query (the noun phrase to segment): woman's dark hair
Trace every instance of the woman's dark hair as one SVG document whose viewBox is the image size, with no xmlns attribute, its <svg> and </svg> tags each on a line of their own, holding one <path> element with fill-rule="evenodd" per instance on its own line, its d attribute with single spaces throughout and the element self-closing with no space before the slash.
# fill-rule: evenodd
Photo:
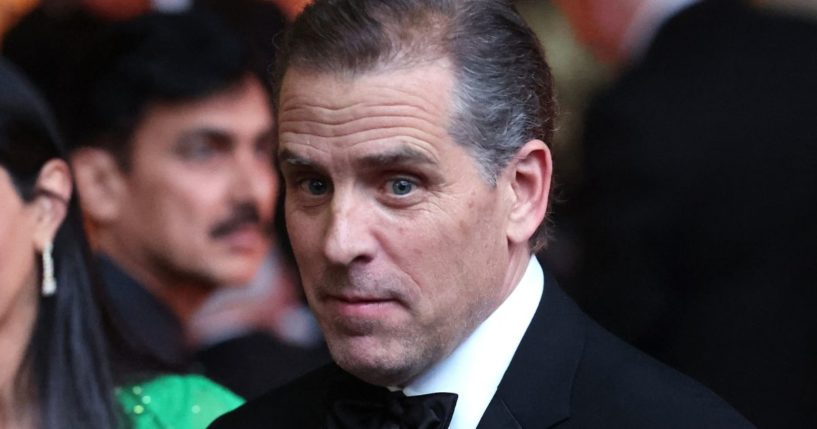
<svg viewBox="0 0 817 429">
<path fill-rule="evenodd" d="M 49 429 L 62 428 L 114 428 L 120 426 L 114 402 L 114 394 L 106 354 L 106 347 L 94 294 L 89 266 L 90 252 L 85 236 L 77 199 L 72 197 L 68 202 L 67 214 L 55 237 L 53 244 L 55 277 L 59 288 L 54 296 L 40 298 L 37 318 L 27 350 L 22 373 L 28 372 L 29 376 L 21 378 L 20 389 L 30 389 L 36 392 L 41 427 Z M 41 99 L 21 76 L 6 60 L 0 58 L 0 164 L 8 173 L 20 197 L 28 202 L 37 197 L 36 182 L 41 169 L 49 159 L 64 158 L 62 144 L 58 138 L 52 118 Z"/>
</svg>

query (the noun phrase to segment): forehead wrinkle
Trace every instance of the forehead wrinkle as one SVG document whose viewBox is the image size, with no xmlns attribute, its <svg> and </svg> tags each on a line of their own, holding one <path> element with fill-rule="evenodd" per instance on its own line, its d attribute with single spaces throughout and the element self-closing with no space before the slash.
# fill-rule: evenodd
<svg viewBox="0 0 817 429">
<path fill-rule="evenodd" d="M 434 151 L 430 149 L 426 143 L 408 138 L 399 138 L 395 139 L 373 140 L 362 141 L 348 145 L 349 150 L 364 144 L 368 146 L 358 150 L 344 151 L 343 157 L 353 169 L 361 169 L 393 166 L 410 164 L 436 166 L 441 163 Z M 304 167 L 322 170 L 330 170 L 329 166 L 339 160 L 336 155 L 331 155 L 331 150 L 316 145 L 311 142 L 288 142 L 293 148 L 282 145 L 278 157 L 279 165 L 289 165 L 293 167 Z M 317 157 L 308 155 L 311 151 L 316 151 Z M 330 160 L 322 160 L 324 156 L 331 156 Z M 323 164 L 323 161 L 328 161 L 330 164 Z M 295 149 L 302 146 L 304 149 Z"/>
<path fill-rule="evenodd" d="M 438 132 L 427 131 L 408 126 L 373 127 L 360 131 L 355 131 L 344 133 L 333 133 L 319 126 L 302 132 L 298 131 L 281 130 L 281 141 L 298 142 L 310 144 L 326 144 L 335 146 L 352 145 L 367 141 L 397 139 L 408 139 L 428 142 L 447 136 L 445 129 Z"/>
<path fill-rule="evenodd" d="M 279 100 L 278 119 L 279 143 L 292 147 L 303 147 L 340 156 L 351 162 L 356 155 L 360 157 L 376 149 L 395 147 L 395 142 L 402 142 L 429 153 L 433 160 L 440 142 L 453 141 L 449 131 L 450 123 L 452 77 L 445 61 L 426 67 L 411 68 L 403 71 L 376 72 L 350 77 L 328 73 L 291 69 L 286 73 Z M 436 91 L 429 91 L 427 87 L 438 87 Z M 361 145 L 364 150 L 353 149 Z"/>
<path fill-rule="evenodd" d="M 312 121 L 334 126 L 341 126 L 347 124 L 353 124 L 360 121 L 373 118 L 379 118 L 395 120 L 403 118 L 430 121 L 439 117 L 414 106 L 396 104 L 388 106 L 384 105 L 370 106 L 366 108 L 355 108 L 354 113 L 341 115 L 328 110 L 316 114 L 315 110 L 320 110 L 319 108 L 311 107 L 300 107 L 289 111 L 281 115 L 282 122 Z"/>
<path fill-rule="evenodd" d="M 447 124 L 449 107 L 446 102 L 441 107 L 432 94 L 427 94 L 417 90 L 410 90 L 380 85 L 368 85 L 364 88 L 357 88 L 363 85 L 357 83 L 335 95 L 332 90 L 327 93 L 314 88 L 307 90 L 297 88 L 283 97 L 279 113 L 280 122 L 311 120 L 331 126 L 341 126 L 354 127 L 354 124 L 367 119 L 379 117 L 387 120 L 416 119 L 432 125 L 441 118 Z"/>
<path fill-rule="evenodd" d="M 282 92 L 279 112 L 284 112 L 301 107 L 312 108 L 329 112 L 351 110 L 364 106 L 413 106 L 430 114 L 437 115 L 445 112 L 437 110 L 447 110 L 448 106 L 440 106 L 435 102 L 438 94 L 425 91 L 424 87 L 405 87 L 395 86 L 403 77 L 388 75 L 389 79 L 388 83 L 370 82 L 372 79 L 382 77 L 377 75 L 367 76 L 362 76 L 347 82 L 332 81 L 337 76 L 327 75 L 317 75 L 317 81 L 311 85 L 299 85 L 290 89 L 286 82 L 286 78 Z M 442 109 L 430 109 L 426 107 L 442 107 Z M 452 88 L 448 88 L 446 92 L 450 92 Z"/>
<path fill-rule="evenodd" d="M 422 106 L 402 103 L 378 104 L 360 103 L 352 107 L 333 109 L 305 105 L 293 106 L 281 112 L 280 118 L 281 128 L 287 129 L 296 124 L 311 124 L 333 130 L 338 128 L 341 136 L 358 127 L 366 127 L 389 126 L 395 123 L 403 123 L 407 125 L 414 125 L 440 127 L 435 123 L 441 116 L 435 114 Z M 415 121 L 420 123 L 410 124 Z"/>
<path fill-rule="evenodd" d="M 419 109 L 401 104 L 388 106 L 384 111 L 383 106 L 371 106 L 357 111 L 349 120 L 343 121 L 336 117 L 334 123 L 325 117 L 305 107 L 291 110 L 288 114 L 282 115 L 278 125 L 281 141 L 304 142 L 337 145 L 353 144 L 369 140 L 380 140 L 390 138 L 407 138 L 428 142 L 450 138 L 446 125 L 440 123 L 439 118 L 426 113 L 424 109 Z"/>
</svg>

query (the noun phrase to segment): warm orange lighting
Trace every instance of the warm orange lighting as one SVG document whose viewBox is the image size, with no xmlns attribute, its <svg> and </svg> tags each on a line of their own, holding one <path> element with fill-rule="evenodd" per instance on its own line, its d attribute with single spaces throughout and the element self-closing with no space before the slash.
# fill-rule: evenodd
<svg viewBox="0 0 817 429">
<path fill-rule="evenodd" d="M 312 2 L 310 0 L 270 0 L 274 3 L 279 7 L 286 17 L 290 21 L 294 20 L 297 16 L 303 9 L 307 5 Z"/>
<path fill-rule="evenodd" d="M 0 0 L 0 40 L 2 39 L 2 35 L 6 33 L 18 20 L 34 8 L 38 4 L 38 0 Z"/>
</svg>

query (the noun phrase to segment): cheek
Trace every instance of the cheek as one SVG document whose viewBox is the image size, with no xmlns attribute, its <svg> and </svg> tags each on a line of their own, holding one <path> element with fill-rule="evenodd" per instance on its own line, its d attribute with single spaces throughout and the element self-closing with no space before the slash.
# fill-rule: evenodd
<svg viewBox="0 0 817 429">
<path fill-rule="evenodd" d="M 0 319 L 8 311 L 14 296 L 18 295 L 20 289 L 28 286 L 33 280 L 35 268 L 35 258 L 30 240 L 26 240 L 26 225 L 17 225 L 13 228 L 0 229 Z"/>
<path fill-rule="evenodd" d="M 154 200 L 144 206 L 149 210 L 156 207 L 161 208 L 153 213 L 155 220 L 166 224 L 165 229 L 192 232 L 192 230 L 201 229 L 205 227 L 212 227 L 214 223 L 228 215 L 228 208 L 219 202 L 223 200 L 223 188 L 217 181 L 198 180 L 175 180 L 156 184 L 148 197 Z M 197 236 L 192 236 L 188 239 L 195 240 Z"/>
<path fill-rule="evenodd" d="M 285 205 L 284 215 L 288 235 L 293 252 L 301 271 L 302 278 L 307 278 L 309 274 L 318 275 L 317 270 L 311 270 L 306 268 L 316 266 L 322 259 L 320 254 L 322 247 L 322 232 L 324 228 L 319 218 L 310 216 L 291 210 L 288 205 Z"/>
<path fill-rule="evenodd" d="M 419 226 L 418 231 L 406 254 L 417 266 L 413 269 L 433 284 L 439 285 L 437 294 L 450 296 L 454 299 L 464 294 L 473 295 L 473 291 L 467 290 L 482 282 L 482 278 L 492 273 L 500 258 L 504 241 L 503 226 L 494 200 L 470 197 L 459 205 L 449 203 L 448 210 L 444 214 Z"/>
<path fill-rule="evenodd" d="M 496 208 L 494 202 L 472 193 L 457 204 L 456 202 L 446 205 L 447 209 L 440 221 L 436 222 L 433 228 L 433 239 L 445 249 L 456 249 L 459 256 L 463 258 L 474 251 L 478 252 L 484 249 L 488 239 L 495 234 L 497 226 L 495 216 Z"/>
<path fill-rule="evenodd" d="M 206 259 L 209 246 L 209 232 L 219 219 L 213 212 L 207 196 L 207 188 L 204 184 L 197 190 L 179 186 L 179 183 L 169 183 L 165 181 L 155 180 L 149 183 L 143 183 L 139 190 L 131 194 L 131 214 L 123 220 L 121 232 L 127 232 L 128 239 L 146 249 L 178 264 L 187 265 L 192 261 Z"/>
<path fill-rule="evenodd" d="M 447 286 L 459 278 L 462 267 L 461 261 L 466 255 L 469 229 L 467 221 L 442 212 L 427 212 L 409 221 L 388 222 L 380 223 L 376 231 L 385 253 L 392 264 L 410 277 L 420 290 L 421 294 L 426 296 L 430 305 L 435 305 L 434 299 L 449 294 L 450 290 Z"/>
</svg>

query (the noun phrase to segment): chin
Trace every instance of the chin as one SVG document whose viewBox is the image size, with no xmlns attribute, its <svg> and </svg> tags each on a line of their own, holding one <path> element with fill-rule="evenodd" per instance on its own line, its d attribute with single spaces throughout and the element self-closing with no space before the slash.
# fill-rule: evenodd
<svg viewBox="0 0 817 429">
<path fill-rule="evenodd" d="M 261 258 L 251 260 L 247 259 L 239 260 L 233 260 L 223 265 L 218 270 L 213 273 L 220 287 L 241 287 L 250 282 L 254 278 L 261 266 Z"/>
<path fill-rule="evenodd" d="M 368 383 L 380 386 L 404 386 L 415 374 L 413 372 L 401 367 L 394 367 L 389 365 L 377 364 L 369 364 L 354 360 L 342 361 L 336 359 L 337 364 L 346 371 L 360 379 Z"/>
<path fill-rule="evenodd" d="M 405 351 L 395 350 L 386 350 L 381 346 L 365 344 L 351 340 L 336 340 L 326 339 L 334 361 L 343 369 L 353 375 L 371 384 L 382 386 L 402 386 L 421 372 L 417 368 L 423 365 L 417 365 L 417 356 Z"/>
</svg>

